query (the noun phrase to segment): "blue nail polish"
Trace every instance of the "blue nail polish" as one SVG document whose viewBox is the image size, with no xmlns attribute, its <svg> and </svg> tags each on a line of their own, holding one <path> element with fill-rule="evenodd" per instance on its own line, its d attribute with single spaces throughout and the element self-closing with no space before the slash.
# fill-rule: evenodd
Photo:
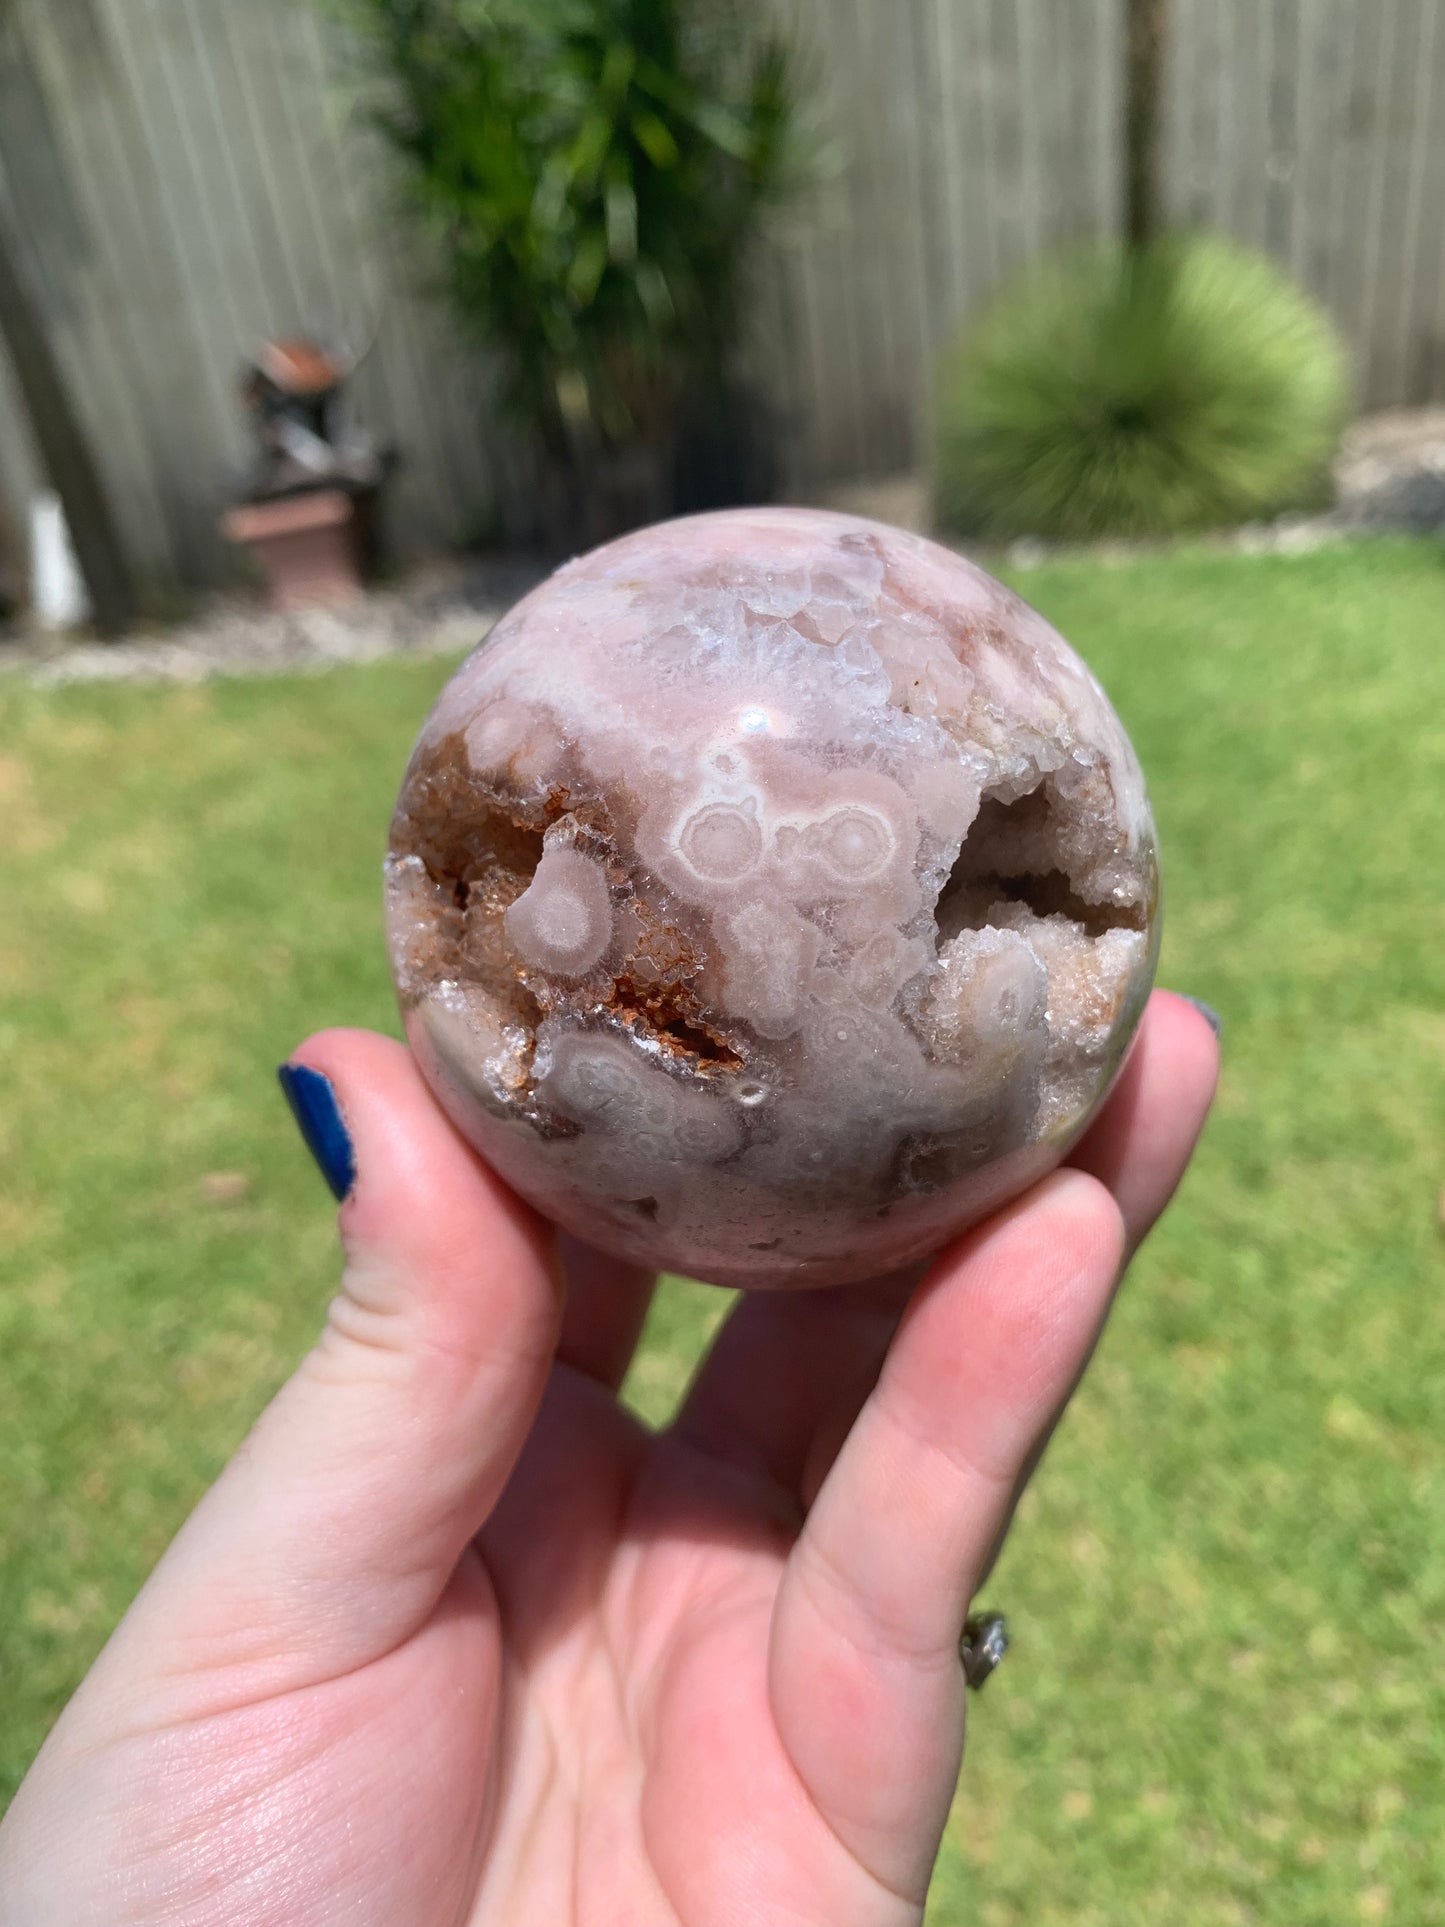
<svg viewBox="0 0 1445 1927">
<path fill-rule="evenodd" d="M 333 1195 L 341 1202 L 350 1194 L 356 1175 L 354 1148 L 330 1080 L 324 1074 L 301 1065 L 285 1064 L 278 1069 L 278 1079 L 304 1139 Z"/>
<path fill-rule="evenodd" d="M 1218 1039 L 1222 1033 L 1222 1018 L 1210 1005 L 1199 999 L 1183 993 L 1178 993 L 1204 1017 Z"/>
</svg>

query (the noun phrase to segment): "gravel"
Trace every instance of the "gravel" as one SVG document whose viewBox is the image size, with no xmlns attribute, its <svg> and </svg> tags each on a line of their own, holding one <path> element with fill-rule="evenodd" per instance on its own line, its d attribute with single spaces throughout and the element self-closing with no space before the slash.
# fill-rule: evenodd
<svg viewBox="0 0 1445 1927">
<path fill-rule="evenodd" d="M 308 673 L 397 654 L 455 654 L 475 645 L 504 611 L 547 573 L 545 564 L 530 558 L 484 558 L 429 566 L 346 607 L 281 613 L 239 596 L 217 597 L 190 623 L 136 636 L 119 645 L 26 635 L 0 640 L 0 673 L 18 674 L 41 689 L 93 682 L 201 682 L 213 677 Z M 1336 504 L 1329 512 L 1223 532 L 1203 539 L 1226 550 L 1250 554 L 1298 554 L 1384 530 L 1445 534 L 1445 408 L 1384 410 L 1361 418 L 1345 433 L 1335 468 Z M 866 515 L 921 532 L 928 532 L 927 482 L 915 474 L 839 486 L 820 496 L 817 504 Z M 1059 551 L 1055 545 L 1029 539 L 1013 543 L 1003 554 L 1015 568 L 1034 567 Z M 1091 548 L 1101 560 L 1122 559 L 1159 545 L 1111 542 Z M 999 552 L 978 550 L 977 557 L 987 567 Z"/>
<path fill-rule="evenodd" d="M 546 568 L 522 558 L 432 566 L 346 606 L 278 612 L 252 599 L 221 597 L 210 602 L 196 620 L 152 634 L 139 632 L 119 645 L 24 635 L 0 644 L 0 672 L 19 673 L 35 687 L 50 688 L 93 682 L 202 682 L 218 676 L 258 676 L 321 672 L 336 666 L 401 654 L 453 654 L 474 646 L 511 604 L 542 578 Z"/>
</svg>

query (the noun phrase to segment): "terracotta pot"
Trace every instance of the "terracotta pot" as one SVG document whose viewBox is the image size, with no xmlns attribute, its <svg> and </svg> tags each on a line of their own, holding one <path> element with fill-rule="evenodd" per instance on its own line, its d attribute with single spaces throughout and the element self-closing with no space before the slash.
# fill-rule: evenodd
<svg viewBox="0 0 1445 1927">
<path fill-rule="evenodd" d="M 351 602 L 362 596 L 371 550 L 372 498 L 330 488 L 238 506 L 222 517 L 222 530 L 229 540 L 248 549 L 264 574 L 272 604 L 281 609 Z"/>
</svg>

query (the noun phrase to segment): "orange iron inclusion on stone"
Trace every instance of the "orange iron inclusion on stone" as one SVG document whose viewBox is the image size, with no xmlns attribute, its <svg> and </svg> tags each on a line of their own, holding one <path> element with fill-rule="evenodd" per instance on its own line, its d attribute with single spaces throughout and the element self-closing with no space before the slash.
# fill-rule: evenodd
<svg viewBox="0 0 1445 1927">
<path fill-rule="evenodd" d="M 517 1192 L 584 1240 L 649 1264 L 736 1287 L 781 1288 L 857 1281 L 919 1260 L 1057 1165 L 1099 1104 L 1122 1060 L 1148 993 L 1157 946 L 1158 873 L 1152 820 L 1138 761 L 1098 682 L 1044 619 L 990 577 L 946 549 L 880 524 L 824 512 L 757 508 L 645 529 L 569 564 L 514 608 L 452 678 L 423 730 L 402 785 L 387 864 L 387 918 L 393 968 L 411 1045 L 441 1105 Z"/>
</svg>

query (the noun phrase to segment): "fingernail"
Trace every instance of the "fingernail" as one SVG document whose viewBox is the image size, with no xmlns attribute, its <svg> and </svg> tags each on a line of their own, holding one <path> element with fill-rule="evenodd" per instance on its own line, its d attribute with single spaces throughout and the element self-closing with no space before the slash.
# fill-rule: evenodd
<svg viewBox="0 0 1445 1927">
<path fill-rule="evenodd" d="M 354 1185 L 356 1174 L 354 1148 L 331 1081 L 324 1074 L 303 1065 L 285 1064 L 277 1070 L 280 1084 L 305 1142 L 335 1198 L 344 1202 Z"/>
<path fill-rule="evenodd" d="M 1184 993 L 1177 993 L 1200 1013 L 1209 1024 L 1217 1039 L 1222 1036 L 1222 1018 L 1210 1005 L 1199 999 Z"/>
</svg>

